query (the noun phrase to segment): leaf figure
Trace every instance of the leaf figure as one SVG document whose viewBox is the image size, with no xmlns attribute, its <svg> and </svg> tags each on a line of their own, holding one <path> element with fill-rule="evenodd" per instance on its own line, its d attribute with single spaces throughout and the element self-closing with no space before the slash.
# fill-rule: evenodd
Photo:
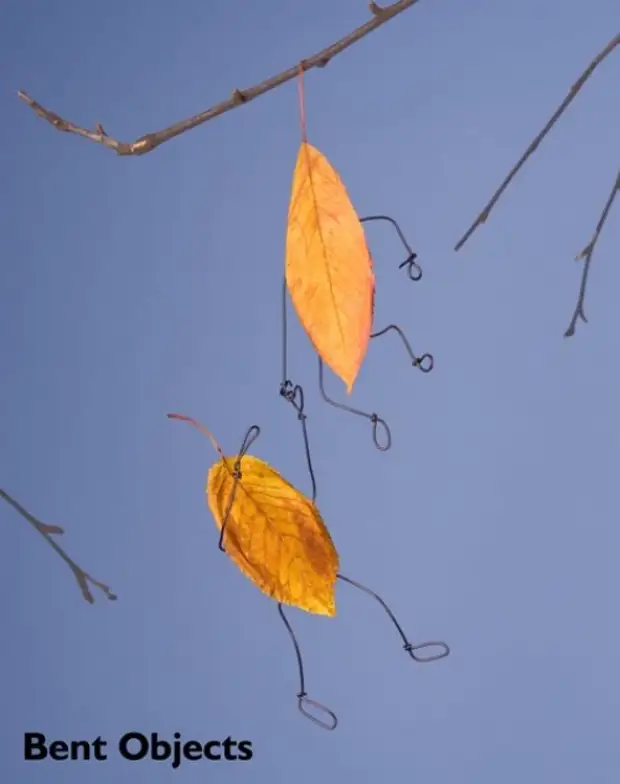
<svg viewBox="0 0 620 784">
<path fill-rule="evenodd" d="M 286 244 L 286 282 L 295 309 L 306 332 L 319 356 L 346 385 L 348 395 L 352 389 L 367 350 L 372 326 L 372 316 L 375 281 L 372 260 L 366 241 L 363 227 L 340 178 L 327 159 L 318 149 L 304 140 L 300 147 L 294 173 L 288 216 Z"/>
<path fill-rule="evenodd" d="M 195 420 L 176 414 L 168 414 L 170 418 L 188 421 L 210 438 L 221 458 L 208 472 L 206 492 L 209 507 L 220 532 L 225 521 L 224 545 L 226 553 L 242 572 L 272 599 L 315 614 L 332 616 L 336 614 L 334 589 L 339 565 L 339 558 L 329 533 L 315 504 L 286 480 L 264 460 L 245 454 L 240 461 L 241 478 L 237 483 L 233 502 L 226 518 L 235 481 L 234 467 L 238 457 L 226 457 L 212 435 Z"/>
</svg>

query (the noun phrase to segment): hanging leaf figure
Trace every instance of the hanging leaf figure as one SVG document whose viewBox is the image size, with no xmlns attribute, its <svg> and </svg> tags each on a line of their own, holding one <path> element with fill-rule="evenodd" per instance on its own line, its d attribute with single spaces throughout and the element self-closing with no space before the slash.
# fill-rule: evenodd
<svg viewBox="0 0 620 784">
<path fill-rule="evenodd" d="M 287 287 L 300 321 L 319 356 L 345 384 L 349 395 L 353 387 L 366 353 L 371 333 L 375 280 L 372 261 L 361 222 L 349 198 L 346 188 L 328 159 L 306 139 L 302 81 L 300 76 L 300 102 L 302 137 L 294 172 L 287 222 L 285 275 Z"/>
<path fill-rule="evenodd" d="M 347 386 L 347 394 L 351 392 L 368 347 L 372 325 L 372 315 L 375 281 L 370 254 L 362 225 L 350 201 L 345 187 L 325 156 L 307 141 L 302 141 L 295 169 L 288 218 L 286 244 L 286 282 L 294 307 L 307 334 L 320 357 Z"/>
<path fill-rule="evenodd" d="M 308 450 L 308 466 L 313 485 L 312 499 L 308 499 L 265 462 L 246 453 L 261 431 L 256 425 L 249 428 L 237 457 L 226 457 L 210 432 L 194 419 L 178 414 L 168 414 L 169 418 L 190 422 L 210 439 L 221 458 L 209 471 L 207 482 L 208 503 L 220 532 L 220 549 L 227 553 L 240 570 L 271 598 L 278 602 L 278 612 L 293 642 L 299 673 L 298 709 L 305 717 L 324 729 L 334 730 L 339 721 L 330 708 L 310 698 L 306 690 L 305 672 L 300 646 L 282 605 L 288 604 L 315 614 L 335 616 L 334 584 L 338 580 L 356 588 L 374 599 L 383 609 L 395 627 L 409 657 L 420 664 L 448 657 L 450 649 L 443 641 L 432 641 L 414 644 L 409 641 L 393 612 L 379 595 L 364 585 L 337 572 L 339 559 L 327 529 L 315 505 L 316 489 Z M 303 415 L 303 394 L 298 387 L 298 411 L 306 439 Z"/>
<path fill-rule="evenodd" d="M 315 614 L 332 616 L 336 614 L 334 590 L 339 563 L 338 556 L 328 531 L 315 504 L 294 487 L 266 462 L 252 455 L 243 455 L 242 465 L 239 456 L 226 458 L 212 435 L 195 420 L 176 414 L 168 414 L 170 418 L 188 421 L 204 433 L 212 442 L 221 458 L 208 472 L 206 487 L 208 505 L 220 532 L 225 551 L 243 574 L 272 599 Z"/>
</svg>

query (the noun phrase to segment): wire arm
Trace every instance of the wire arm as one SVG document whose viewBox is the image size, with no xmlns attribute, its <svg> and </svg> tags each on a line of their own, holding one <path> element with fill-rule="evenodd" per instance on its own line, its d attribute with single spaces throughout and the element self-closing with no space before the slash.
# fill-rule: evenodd
<svg viewBox="0 0 620 784">
<path fill-rule="evenodd" d="M 410 246 L 399 225 L 392 217 L 385 215 L 374 215 L 365 217 L 360 219 L 361 223 L 373 221 L 385 221 L 391 223 L 395 229 L 401 242 L 408 253 L 408 257 L 399 265 L 399 269 L 407 267 L 407 274 L 412 281 L 416 282 L 421 279 L 423 274 L 422 269 L 416 261 L 417 255 Z"/>
<path fill-rule="evenodd" d="M 389 331 L 395 331 L 399 336 L 405 348 L 413 367 L 418 369 L 425 374 L 431 372 L 434 367 L 434 358 L 432 354 L 426 353 L 420 356 L 416 356 L 413 351 L 410 344 L 401 328 L 394 324 L 390 324 L 382 330 L 371 334 L 370 338 L 376 338 L 385 334 Z"/>
</svg>

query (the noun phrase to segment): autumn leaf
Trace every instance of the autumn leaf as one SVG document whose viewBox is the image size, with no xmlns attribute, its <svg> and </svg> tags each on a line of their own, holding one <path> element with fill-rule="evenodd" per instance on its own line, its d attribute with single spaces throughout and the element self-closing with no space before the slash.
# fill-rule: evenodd
<svg viewBox="0 0 620 784">
<path fill-rule="evenodd" d="M 223 544 L 226 552 L 241 571 L 272 599 L 316 614 L 334 616 L 336 612 L 334 588 L 339 564 L 338 556 L 328 531 L 315 504 L 292 485 L 267 463 L 256 457 L 246 454 L 241 461 L 241 475 L 226 522 Z M 169 414 L 169 418 L 185 420 L 197 427 L 211 439 L 221 458 L 208 472 L 206 492 L 209 507 L 220 532 L 229 504 L 234 482 L 234 467 L 237 457 L 226 457 L 211 434 L 196 421 L 178 414 Z"/>
<path fill-rule="evenodd" d="M 319 356 L 346 385 L 347 393 L 351 392 L 367 350 L 372 326 L 372 313 L 375 283 L 372 261 L 362 225 L 350 201 L 346 188 L 325 156 L 316 148 L 304 140 L 300 147 L 294 173 L 288 216 L 286 244 L 286 282 L 293 304 L 303 326 Z"/>
</svg>

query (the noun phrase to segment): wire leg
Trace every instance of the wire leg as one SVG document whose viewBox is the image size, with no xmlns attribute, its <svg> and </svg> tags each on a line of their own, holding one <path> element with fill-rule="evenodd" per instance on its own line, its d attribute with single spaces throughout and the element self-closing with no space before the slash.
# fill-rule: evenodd
<svg viewBox="0 0 620 784">
<path fill-rule="evenodd" d="M 299 645 L 292 627 L 285 614 L 282 604 L 278 602 L 278 611 L 282 620 L 286 627 L 294 646 L 298 666 L 300 686 L 299 691 L 297 695 L 299 711 L 307 718 L 324 729 L 331 731 L 337 728 L 338 720 L 334 712 L 322 704 L 309 698 L 305 689 L 305 679 L 303 662 Z M 328 721 L 316 716 L 307 709 L 312 708 L 320 712 L 329 717 Z"/>
<path fill-rule="evenodd" d="M 319 375 L 319 390 L 324 400 L 329 404 L 344 411 L 366 418 L 372 423 L 372 436 L 375 447 L 380 451 L 386 451 L 390 449 L 392 440 L 391 432 L 387 423 L 375 413 L 370 414 L 336 401 L 329 397 L 326 392 L 324 386 L 324 366 L 320 357 L 318 357 Z M 378 430 L 380 426 L 385 431 L 385 444 L 380 444 L 378 436 Z"/>
<path fill-rule="evenodd" d="M 404 644 L 403 646 L 411 658 L 420 663 L 426 663 L 438 660 L 446 657 L 450 654 L 450 650 L 447 644 L 441 641 L 430 641 L 415 645 L 409 642 L 403 630 L 392 611 L 383 599 L 376 593 L 367 587 L 356 581 L 346 577 L 338 573 L 337 578 L 355 587 L 373 597 L 383 608 L 389 617 L 399 634 Z M 427 648 L 439 648 L 441 652 L 434 654 L 418 656 L 415 652 Z"/>
</svg>

